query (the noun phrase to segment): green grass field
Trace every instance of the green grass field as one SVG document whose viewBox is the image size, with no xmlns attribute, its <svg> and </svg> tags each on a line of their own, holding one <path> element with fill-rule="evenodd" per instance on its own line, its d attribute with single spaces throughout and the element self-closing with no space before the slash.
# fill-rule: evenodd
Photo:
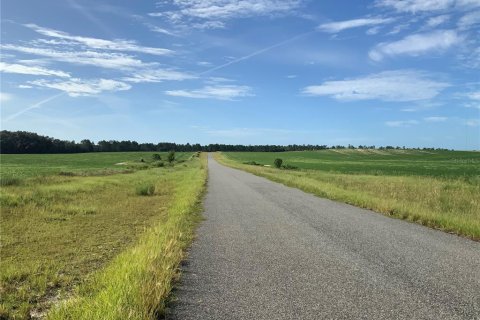
<svg viewBox="0 0 480 320">
<path fill-rule="evenodd" d="M 463 178 L 468 179 L 480 177 L 480 152 L 446 151 L 393 150 L 364 150 L 338 149 L 336 150 L 324 150 L 320 151 L 268 153 L 256 152 L 229 152 L 225 153 L 230 159 L 241 162 L 254 161 L 260 164 L 273 165 L 274 158 L 282 158 L 285 163 L 304 169 L 319 170 L 325 172 L 349 174 L 385 175 L 392 176 L 424 176 L 442 178 Z"/>
<path fill-rule="evenodd" d="M 46 317 L 50 319 L 124 319 L 128 313 L 130 319 L 152 319 L 161 314 L 184 249 L 192 239 L 194 227 L 199 220 L 199 206 L 206 179 L 206 158 L 189 153 L 177 153 L 177 160 L 173 166 L 152 161 L 152 153 L 94 153 L 61 155 L 2 155 L 2 179 L 16 182 L 2 185 L 0 193 L 1 215 L 0 318 L 27 319 L 31 317 Z M 167 154 L 160 154 L 164 160 Z"/>
<path fill-rule="evenodd" d="M 57 154 L 53 155 L 47 154 L 32 154 L 28 155 L 20 154 L 4 154 L 0 155 L 0 159 L 2 167 L 1 174 L 2 179 L 10 180 L 11 178 L 23 180 L 21 179 L 37 176 L 54 175 L 62 173 L 87 174 L 95 175 L 96 174 L 102 175 L 106 172 L 112 173 L 126 171 L 130 167 L 138 164 L 139 160 L 151 161 L 153 152 L 106 152 L 104 153 L 88 153 L 66 154 Z M 190 153 L 177 153 L 177 160 L 183 160 L 188 159 Z M 166 159 L 167 153 L 159 153 L 164 161 Z"/>
<path fill-rule="evenodd" d="M 228 152 L 215 155 L 220 162 L 323 197 L 370 209 L 395 217 L 404 219 L 476 239 L 480 239 L 480 152 L 397 150 L 357 150 L 344 149 L 301 152 L 266 153 Z M 275 169 L 273 165 L 276 158 L 282 158 L 283 164 L 298 167 L 297 170 Z M 253 161 L 260 165 L 245 164 Z"/>
</svg>

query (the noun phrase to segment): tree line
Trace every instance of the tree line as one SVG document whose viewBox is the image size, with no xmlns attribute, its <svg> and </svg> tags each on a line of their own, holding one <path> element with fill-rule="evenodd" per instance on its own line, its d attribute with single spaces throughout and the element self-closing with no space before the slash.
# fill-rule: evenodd
<svg viewBox="0 0 480 320">
<path fill-rule="evenodd" d="M 217 144 L 202 145 L 198 144 L 181 144 L 165 142 L 156 143 L 139 143 L 135 141 L 126 140 L 122 141 L 110 140 L 101 140 L 96 143 L 87 139 L 82 140 L 79 142 L 56 139 L 51 137 L 39 135 L 33 132 L 19 131 L 8 131 L 4 130 L 0 132 L 0 153 L 6 154 L 68 153 L 101 152 L 155 151 L 156 152 L 166 152 L 170 151 L 183 152 L 194 152 L 199 151 L 208 152 L 223 151 L 264 152 L 305 151 L 313 150 L 357 148 L 352 145 L 344 146 L 310 145 L 298 145 L 296 144 L 283 146 L 281 145 L 239 145 Z M 380 147 L 377 149 L 402 149 L 399 147 L 388 146 L 386 147 Z M 375 149 L 375 146 L 358 146 L 358 148 L 366 149 Z M 431 148 L 422 148 L 425 150 L 434 150 Z"/>
</svg>

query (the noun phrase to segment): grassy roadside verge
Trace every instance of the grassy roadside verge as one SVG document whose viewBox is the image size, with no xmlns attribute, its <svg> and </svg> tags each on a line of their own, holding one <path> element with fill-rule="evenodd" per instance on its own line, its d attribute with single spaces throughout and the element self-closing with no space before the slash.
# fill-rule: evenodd
<svg viewBox="0 0 480 320">
<path fill-rule="evenodd" d="M 224 165 L 243 170 L 298 189 L 326 198 L 373 210 L 394 217 L 465 236 L 475 240 L 480 240 L 480 184 L 468 182 L 453 179 L 449 180 L 430 177 L 408 176 L 379 176 L 363 174 L 348 174 L 324 172 L 317 170 L 283 170 L 260 166 L 247 165 L 235 161 L 220 153 L 215 153 L 215 159 Z"/>
<path fill-rule="evenodd" d="M 172 279 L 177 276 L 177 267 L 183 256 L 184 249 L 192 240 L 195 226 L 200 219 L 201 202 L 207 175 L 206 157 L 193 155 L 190 160 L 182 160 L 173 166 L 141 168 L 127 174 L 109 174 L 102 176 L 72 176 L 66 175 L 42 176 L 23 179 L 19 185 L 2 186 L 0 194 L 2 208 L 1 221 L 2 233 L 0 271 L 0 318 L 25 319 L 43 317 L 55 319 L 152 319 L 162 312 L 165 299 L 170 291 Z"/>
<path fill-rule="evenodd" d="M 118 256 L 105 269 L 94 276 L 92 280 L 79 288 L 77 295 L 56 308 L 49 315 L 47 319 L 154 319 L 163 312 L 165 301 L 172 288 L 172 281 L 177 276 L 179 263 L 183 259 L 184 249 L 189 245 L 193 238 L 194 228 L 199 219 L 201 197 L 203 193 L 207 176 L 205 155 L 203 155 L 197 170 L 192 170 L 184 174 L 178 174 L 173 178 L 176 183 L 174 200 L 168 209 L 168 216 L 166 220 L 155 224 L 144 233 L 136 244 Z"/>
</svg>

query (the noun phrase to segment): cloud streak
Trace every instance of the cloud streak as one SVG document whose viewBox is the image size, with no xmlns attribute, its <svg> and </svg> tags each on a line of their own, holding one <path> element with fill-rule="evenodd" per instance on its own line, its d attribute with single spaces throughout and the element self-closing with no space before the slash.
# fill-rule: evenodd
<svg viewBox="0 0 480 320">
<path fill-rule="evenodd" d="M 167 10 L 148 14 L 153 17 L 162 17 L 177 25 L 189 25 L 199 29 L 213 29 L 225 27 L 225 21 L 230 19 L 260 16 L 289 15 L 301 6 L 303 1 L 299 0 L 204 0 L 200 1 L 182 0 L 173 0 L 172 3 L 176 8 L 175 10 Z"/>
<path fill-rule="evenodd" d="M 393 127 L 410 127 L 414 125 L 418 125 L 419 123 L 419 121 L 415 120 L 399 120 L 397 121 L 386 121 L 385 124 L 386 126 Z"/>
<path fill-rule="evenodd" d="M 388 23 L 390 23 L 395 20 L 392 18 L 362 18 L 360 19 L 356 19 L 326 23 L 325 23 L 317 27 L 318 30 L 329 33 L 336 33 L 348 29 L 361 27 L 376 26 Z"/>
<path fill-rule="evenodd" d="M 231 85 L 218 85 L 214 86 L 206 86 L 200 89 L 190 90 L 173 90 L 167 91 L 164 93 L 171 96 L 201 99 L 233 100 L 244 97 L 252 96 L 251 88 L 247 86 Z"/>
<path fill-rule="evenodd" d="M 95 95 L 101 93 L 105 91 L 123 91 L 128 90 L 132 87 L 130 85 L 119 81 L 107 79 L 84 80 L 80 79 L 74 78 L 67 81 L 58 81 L 36 80 L 28 82 L 29 84 L 34 85 L 39 87 L 43 87 L 53 89 L 60 90 L 66 93 L 71 97 L 88 96 Z"/>
<path fill-rule="evenodd" d="M 378 7 L 384 7 L 393 9 L 399 12 L 407 12 L 417 14 L 415 13 L 430 12 L 441 11 L 451 9 L 465 9 L 477 7 L 480 7 L 480 2 L 477 0 L 377 0 L 375 4 Z"/>
<path fill-rule="evenodd" d="M 60 51 L 48 48 L 41 48 L 21 46 L 9 44 L 5 44 L 0 46 L 4 50 L 8 50 L 46 57 L 53 59 L 57 61 L 66 62 L 79 65 L 88 65 L 111 69 L 130 70 L 134 68 L 139 68 L 148 67 L 148 65 L 140 60 L 136 59 L 131 56 L 120 53 L 97 52 L 93 51 Z"/>
<path fill-rule="evenodd" d="M 195 79 L 196 76 L 186 73 L 174 70 L 162 69 L 148 69 L 136 71 L 131 75 L 127 77 L 122 78 L 123 81 L 131 82 L 136 83 L 157 83 L 165 81 L 178 81 L 190 79 Z"/>
<path fill-rule="evenodd" d="M 138 45 L 135 41 L 119 39 L 113 41 L 103 39 L 79 36 L 74 36 L 62 31 L 46 28 L 33 24 L 26 24 L 25 26 L 33 30 L 38 33 L 48 37 L 72 41 L 90 48 L 94 49 L 116 51 L 122 51 L 144 53 L 154 55 L 168 55 L 173 53 L 173 51 L 168 49 L 148 47 Z"/>
<path fill-rule="evenodd" d="M 41 67 L 35 66 L 29 66 L 18 64 L 11 64 L 0 62 L 0 72 L 9 73 L 19 74 L 34 75 L 49 76 L 53 76 L 69 78 L 71 76 L 67 73 L 62 71 L 49 69 Z"/>
<path fill-rule="evenodd" d="M 398 41 L 381 43 L 369 52 L 369 57 L 375 61 L 381 61 L 386 56 L 407 55 L 416 56 L 434 51 L 442 51 L 462 42 L 463 38 L 457 34 L 457 32 L 453 30 L 437 30 L 437 31 L 426 33 L 410 35 Z"/>
<path fill-rule="evenodd" d="M 450 85 L 448 83 L 432 80 L 426 73 L 412 70 L 397 70 L 393 71 L 387 71 L 358 78 L 333 81 L 327 81 L 320 85 L 309 86 L 303 89 L 303 94 L 314 96 L 329 96 L 337 100 L 345 101 L 368 100 L 399 101 L 415 101 L 431 99 L 435 97 L 444 89 Z"/>
<path fill-rule="evenodd" d="M 448 120 L 448 118 L 447 117 L 437 116 L 433 116 L 429 117 L 425 117 L 424 120 L 424 121 L 429 122 L 444 122 Z"/>
</svg>

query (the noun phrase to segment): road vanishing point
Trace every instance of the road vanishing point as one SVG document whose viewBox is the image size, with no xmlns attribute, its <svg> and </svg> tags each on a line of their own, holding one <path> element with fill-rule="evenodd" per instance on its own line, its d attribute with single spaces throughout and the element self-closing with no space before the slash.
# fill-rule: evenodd
<svg viewBox="0 0 480 320">
<path fill-rule="evenodd" d="M 203 221 L 198 230 L 198 236 L 191 248 L 187 259 L 182 266 L 182 277 L 173 293 L 174 297 L 167 311 L 166 319 L 399 319 L 480 319 L 480 243 L 408 222 L 387 217 L 371 211 L 317 197 L 245 172 L 220 165 L 209 154 L 209 177 Z"/>
</svg>

